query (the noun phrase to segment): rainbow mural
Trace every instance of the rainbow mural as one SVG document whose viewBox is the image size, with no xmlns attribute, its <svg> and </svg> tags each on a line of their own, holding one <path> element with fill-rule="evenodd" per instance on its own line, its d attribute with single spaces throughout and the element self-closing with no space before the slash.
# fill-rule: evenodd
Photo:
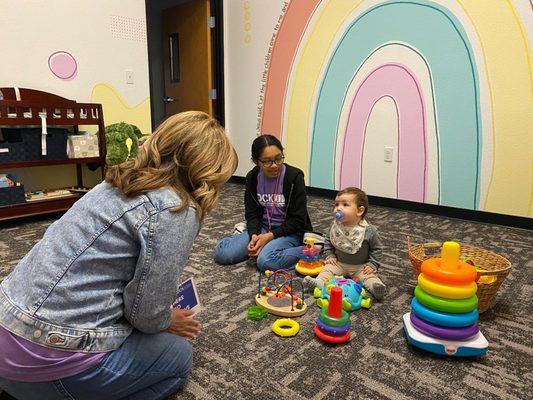
<svg viewBox="0 0 533 400">
<path fill-rule="evenodd" d="M 381 164 L 369 159 L 367 147 L 379 132 L 371 121 L 376 110 L 381 110 L 375 120 L 388 119 L 395 128 L 395 198 L 462 208 L 525 216 L 533 216 L 533 84 L 531 58 L 524 24 L 514 4 L 507 0 L 401 1 L 292 0 L 287 6 L 271 50 L 260 120 L 260 132 L 276 134 L 285 144 L 288 161 L 306 172 L 308 184 L 314 187 L 336 189 L 350 185 L 365 187 L 365 172 Z"/>
</svg>

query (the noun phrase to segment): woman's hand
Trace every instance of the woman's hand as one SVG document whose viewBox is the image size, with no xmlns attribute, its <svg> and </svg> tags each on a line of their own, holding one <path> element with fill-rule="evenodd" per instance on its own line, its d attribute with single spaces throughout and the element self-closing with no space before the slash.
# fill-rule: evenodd
<svg viewBox="0 0 533 400">
<path fill-rule="evenodd" d="M 265 245 L 275 237 L 272 232 L 262 234 L 258 235 L 253 234 L 248 247 L 248 253 L 250 257 L 257 257 Z"/>
<path fill-rule="evenodd" d="M 375 274 L 375 270 L 371 267 L 369 265 L 365 265 L 362 270 L 361 273 L 368 275 Z"/>
<path fill-rule="evenodd" d="M 337 259 L 337 258 L 333 256 L 331 256 L 327 258 L 326 257 L 325 264 L 335 265 L 333 266 L 338 266 Z"/>
<path fill-rule="evenodd" d="M 195 313 L 191 310 L 174 308 L 171 312 L 171 322 L 167 332 L 189 339 L 195 339 L 201 331 L 201 324 L 191 316 Z"/>
</svg>

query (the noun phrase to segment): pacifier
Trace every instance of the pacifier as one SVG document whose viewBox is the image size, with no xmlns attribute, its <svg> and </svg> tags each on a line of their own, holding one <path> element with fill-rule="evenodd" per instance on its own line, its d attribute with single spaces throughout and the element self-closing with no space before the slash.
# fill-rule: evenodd
<svg viewBox="0 0 533 400">
<path fill-rule="evenodd" d="M 334 217 L 339 220 L 342 220 L 344 217 L 344 213 L 341 211 L 338 211 L 334 212 Z"/>
</svg>

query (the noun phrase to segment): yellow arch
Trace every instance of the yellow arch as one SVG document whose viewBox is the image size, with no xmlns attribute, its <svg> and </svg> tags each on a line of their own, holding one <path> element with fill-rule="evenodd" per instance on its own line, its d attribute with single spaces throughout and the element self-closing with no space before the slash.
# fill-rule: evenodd
<svg viewBox="0 0 533 400">
<path fill-rule="evenodd" d="M 125 122 L 136 125 L 140 129 L 143 134 L 147 134 L 151 133 L 151 123 L 150 100 L 151 99 L 147 98 L 134 106 L 130 106 L 121 95 L 112 85 L 105 83 L 99 83 L 94 86 L 91 95 L 91 102 L 101 103 L 103 108 L 105 125 L 108 125 L 119 122 Z"/>
<path fill-rule="evenodd" d="M 474 0 L 457 0 L 469 18 L 480 40 L 487 76 L 492 113 L 493 143 L 492 166 L 485 199 L 482 207 L 484 211 L 525 216 L 532 215 L 532 198 L 533 163 L 533 91 L 532 70 L 527 39 L 519 17 L 510 1 L 488 0 L 481 2 Z M 495 25 L 503 29 L 494 29 Z"/>
</svg>

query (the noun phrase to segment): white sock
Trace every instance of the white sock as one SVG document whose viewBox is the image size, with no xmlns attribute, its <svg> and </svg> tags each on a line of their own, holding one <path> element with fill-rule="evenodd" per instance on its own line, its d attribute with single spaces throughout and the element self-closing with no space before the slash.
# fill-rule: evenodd
<svg viewBox="0 0 533 400">
<path fill-rule="evenodd" d="M 304 282 L 305 283 L 309 285 L 315 287 L 319 287 L 317 288 L 322 289 L 324 285 L 324 281 L 323 283 L 322 279 L 314 278 L 310 276 L 305 276 L 303 280 Z"/>
</svg>

